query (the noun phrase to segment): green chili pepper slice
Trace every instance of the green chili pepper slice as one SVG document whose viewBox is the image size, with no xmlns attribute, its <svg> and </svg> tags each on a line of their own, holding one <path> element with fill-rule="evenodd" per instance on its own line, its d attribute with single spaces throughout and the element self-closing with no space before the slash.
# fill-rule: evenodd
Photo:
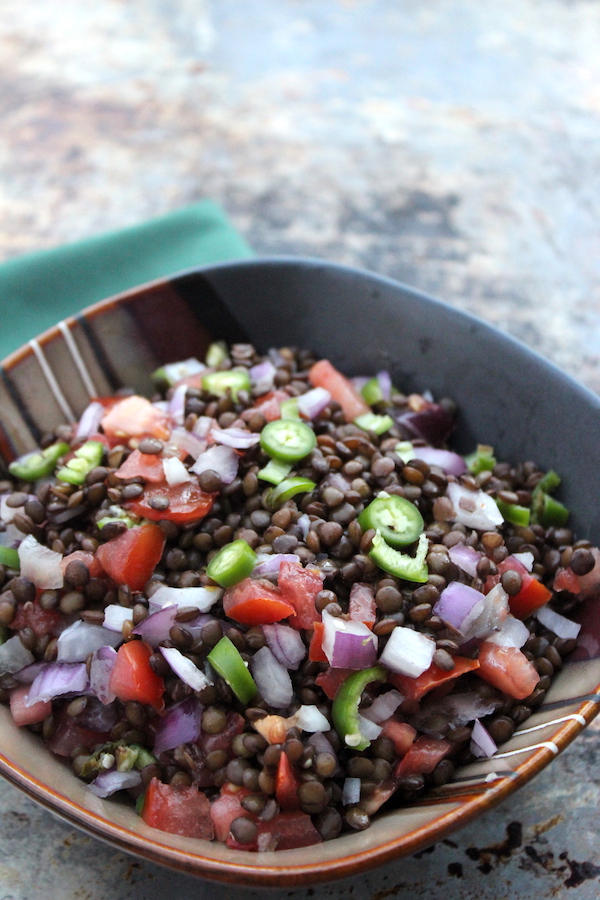
<svg viewBox="0 0 600 900">
<path fill-rule="evenodd" d="M 354 419 L 354 424 L 366 431 L 374 432 L 377 435 L 381 435 L 388 431 L 394 424 L 393 419 L 388 415 L 378 415 L 374 413 L 365 413 Z"/>
<path fill-rule="evenodd" d="M 100 465 L 103 457 L 105 448 L 103 443 L 98 441 L 88 441 L 75 451 L 73 458 L 57 471 L 56 476 L 60 480 L 65 481 L 74 485 L 82 485 L 87 474 Z"/>
<path fill-rule="evenodd" d="M 0 544 L 0 564 L 8 568 L 17 570 L 20 569 L 20 561 L 17 549 L 10 548 Z"/>
<path fill-rule="evenodd" d="M 401 441 L 395 446 L 394 451 L 399 458 L 407 465 L 412 460 L 416 458 L 416 452 L 411 441 Z"/>
<path fill-rule="evenodd" d="M 531 519 L 534 524 L 539 524 L 545 527 L 562 527 L 567 523 L 570 516 L 569 510 L 561 502 L 550 496 L 550 493 L 557 489 L 561 482 L 560 476 L 553 470 L 549 470 L 540 481 L 535 488 L 532 495 Z"/>
<path fill-rule="evenodd" d="M 300 415 L 297 398 L 293 397 L 280 403 L 280 411 L 281 419 L 300 419 Z"/>
<path fill-rule="evenodd" d="M 374 376 L 365 383 L 361 390 L 362 397 L 369 406 L 372 406 L 385 400 L 378 378 Z"/>
<path fill-rule="evenodd" d="M 216 396 L 225 397 L 229 390 L 233 399 L 237 400 L 238 393 L 242 390 L 251 391 L 251 385 L 249 375 L 247 369 L 232 369 L 208 373 L 202 377 L 202 387 L 211 394 Z"/>
<path fill-rule="evenodd" d="M 504 519 L 509 522 L 518 526 L 527 527 L 530 521 L 531 510 L 527 507 L 516 504 L 506 503 L 496 498 L 496 503 Z"/>
<path fill-rule="evenodd" d="M 480 444 L 474 452 L 464 457 L 466 465 L 471 473 L 475 475 L 479 474 L 484 471 L 492 470 L 496 464 L 496 460 L 493 454 L 493 447 L 486 445 Z"/>
<path fill-rule="evenodd" d="M 216 368 L 228 359 L 229 359 L 226 342 L 219 341 L 211 344 L 208 349 L 206 354 L 205 361 L 206 365 L 213 368 Z"/>
<path fill-rule="evenodd" d="M 36 481 L 52 474 L 59 459 L 69 451 L 69 445 L 63 442 L 58 442 L 37 453 L 30 454 L 12 462 L 9 466 L 9 473 L 15 478 L 26 481 Z"/>
<path fill-rule="evenodd" d="M 295 476 L 286 479 L 268 492 L 267 501 L 267 505 L 273 509 L 300 493 L 307 493 L 315 489 L 316 483 L 309 479 L 299 476 Z"/>
<path fill-rule="evenodd" d="M 425 533 L 421 534 L 415 557 L 401 553 L 388 545 L 378 530 L 373 539 L 369 555 L 379 567 L 390 574 L 411 582 L 426 583 L 429 576 L 427 565 L 425 561 L 428 549 L 428 540 Z"/>
<path fill-rule="evenodd" d="M 263 429 L 260 436 L 260 442 L 262 447 L 271 457 L 288 463 L 300 460 L 307 456 L 316 446 L 316 436 L 312 428 L 301 420 L 291 419 L 280 419 L 268 423 Z"/>
<path fill-rule="evenodd" d="M 214 581 L 222 587 L 227 588 L 231 587 L 250 575 L 256 563 L 257 555 L 244 539 L 238 539 L 222 547 L 211 560 L 206 570 L 206 574 Z"/>
<path fill-rule="evenodd" d="M 362 694 L 367 685 L 376 681 L 385 682 L 387 678 L 386 670 L 380 665 L 350 674 L 342 684 L 335 697 L 332 707 L 332 716 L 335 727 L 342 741 L 349 747 L 358 751 L 364 750 L 370 746 L 371 741 L 360 732 L 359 711 L 359 706 Z"/>
<path fill-rule="evenodd" d="M 255 682 L 245 663 L 236 647 L 228 637 L 224 636 L 209 653 L 207 659 L 216 672 L 224 679 L 242 703 L 247 703 L 257 694 L 258 690 Z"/>
<path fill-rule="evenodd" d="M 291 465 L 275 459 L 271 459 L 264 468 L 257 473 L 258 478 L 262 480 L 267 481 L 274 485 L 278 485 L 288 476 L 292 469 Z"/>
<path fill-rule="evenodd" d="M 404 547 L 413 544 L 422 532 L 424 528 L 424 519 L 415 504 L 403 497 L 382 492 L 365 509 L 360 515 L 358 520 L 363 532 L 372 529 L 379 531 L 386 543 L 393 547 Z"/>
</svg>

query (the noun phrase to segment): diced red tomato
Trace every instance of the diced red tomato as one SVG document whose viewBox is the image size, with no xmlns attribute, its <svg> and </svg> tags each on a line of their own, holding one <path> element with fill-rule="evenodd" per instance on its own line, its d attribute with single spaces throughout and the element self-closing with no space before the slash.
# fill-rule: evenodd
<svg viewBox="0 0 600 900">
<path fill-rule="evenodd" d="M 303 568 L 301 564 L 284 560 L 280 565 L 278 577 L 278 586 L 284 600 L 292 606 L 297 613 L 289 619 L 289 624 L 299 630 L 312 628 L 315 622 L 321 620 L 321 614 L 317 612 L 315 604 L 316 596 L 323 588 L 323 575 L 320 571 L 310 568 Z"/>
<path fill-rule="evenodd" d="M 323 691 L 330 700 L 334 699 L 341 685 L 354 670 L 343 668 L 334 668 L 330 667 L 317 675 L 315 682 Z"/>
<path fill-rule="evenodd" d="M 51 753 L 63 757 L 69 757 L 75 748 L 82 746 L 91 751 L 109 739 L 109 733 L 97 731 L 77 724 L 75 719 L 67 714 L 65 707 L 59 715 L 55 730 L 47 745 Z"/>
<path fill-rule="evenodd" d="M 480 648 L 479 657 L 480 667 L 478 671 L 479 676 L 504 693 L 517 699 L 523 699 L 531 694 L 541 677 L 534 666 L 518 648 L 512 647 L 503 647 L 493 642 L 484 641 Z"/>
<path fill-rule="evenodd" d="M 145 398 L 136 395 L 132 395 L 121 400 L 111 407 L 101 420 L 101 425 L 106 435 L 110 438 L 118 438 L 124 440 L 149 436 L 164 440 L 168 439 L 170 432 L 165 414 L 154 406 Z"/>
<path fill-rule="evenodd" d="M 452 750 L 452 744 L 444 739 L 438 740 L 423 734 L 411 745 L 405 755 L 398 764 L 394 773 L 399 779 L 415 774 L 428 774 L 432 772 L 437 764 Z"/>
<path fill-rule="evenodd" d="M 414 742 L 417 734 L 417 730 L 407 723 L 398 721 L 392 717 L 384 723 L 383 722 L 381 736 L 390 739 L 394 744 L 395 750 L 399 757 L 403 757 L 408 751 Z"/>
<path fill-rule="evenodd" d="M 167 520 L 179 524 L 188 524 L 203 519 L 211 509 L 216 495 L 204 492 L 195 481 L 190 481 L 174 486 L 170 486 L 165 481 L 147 485 L 141 498 L 123 504 L 126 509 L 130 510 L 139 516 L 155 521 Z M 158 497 L 166 497 L 169 501 L 169 506 L 165 509 L 156 509 L 150 504 L 151 500 Z"/>
<path fill-rule="evenodd" d="M 64 622 L 64 618 L 58 610 L 54 609 L 47 610 L 42 608 L 37 599 L 34 602 L 29 601 L 22 605 L 17 606 L 15 614 L 11 622 L 8 626 L 11 630 L 19 631 L 23 628 L 28 626 L 32 629 L 36 637 L 44 637 L 49 634 L 56 635 L 60 633 L 60 629 Z"/>
<path fill-rule="evenodd" d="M 389 672 L 388 679 L 407 700 L 412 701 L 418 700 L 431 690 L 443 683 L 453 680 L 465 673 L 479 668 L 479 661 L 462 657 L 454 656 L 455 667 L 451 671 L 445 670 L 432 663 L 428 669 L 416 678 Z"/>
<path fill-rule="evenodd" d="M 552 592 L 530 574 L 522 563 L 513 556 L 508 556 L 505 560 L 498 564 L 498 580 L 501 575 L 510 570 L 517 571 L 521 577 L 522 585 L 521 590 L 515 595 L 509 597 L 509 607 L 512 615 L 521 619 L 526 619 L 539 608 L 547 603 L 552 596 Z"/>
<path fill-rule="evenodd" d="M 262 847 L 263 835 L 269 835 L 270 840 L 263 848 L 270 850 L 282 850 L 298 848 L 312 845 L 322 842 L 322 838 L 314 826 L 310 816 L 300 811 L 287 811 L 281 813 L 269 822 L 260 823 L 259 827 L 258 844 Z"/>
<path fill-rule="evenodd" d="M 135 449 L 116 471 L 115 475 L 124 480 L 138 477 L 142 477 L 148 482 L 165 482 L 165 475 L 162 458 L 158 455 L 144 454 Z"/>
<path fill-rule="evenodd" d="M 275 796 L 280 808 L 287 811 L 300 809 L 300 800 L 298 794 L 298 790 L 300 786 L 300 781 L 293 769 L 286 753 L 282 752 L 279 758 L 276 780 Z"/>
<path fill-rule="evenodd" d="M 211 841 L 215 835 L 211 814 L 210 803 L 207 797 L 195 785 L 164 784 L 155 777 L 150 783 L 146 791 L 141 815 L 146 824 L 163 831 L 187 837 L 199 838 Z"/>
<path fill-rule="evenodd" d="M 230 834 L 231 823 L 237 818 L 241 817 L 252 818 L 251 814 L 241 806 L 241 801 L 251 792 L 247 788 L 226 782 L 222 787 L 220 795 L 211 805 L 210 812 L 216 840 L 226 844 Z"/>
<path fill-rule="evenodd" d="M 103 570 L 101 564 L 91 552 L 77 550 L 66 556 L 61 560 L 60 565 L 61 570 L 64 575 L 68 566 L 71 562 L 78 561 L 83 562 L 88 569 L 91 578 L 95 578 L 99 577 L 103 574 Z"/>
<path fill-rule="evenodd" d="M 582 588 L 581 587 L 580 578 L 570 568 L 559 568 L 556 573 L 553 584 L 553 590 L 557 592 L 560 591 L 567 591 L 573 594 L 579 594 Z"/>
<path fill-rule="evenodd" d="M 117 537 L 99 546 L 96 552 L 96 556 L 104 571 L 117 585 L 126 584 L 133 592 L 142 590 L 160 561 L 166 541 L 165 534 L 159 526 L 152 524 L 146 524 L 128 529 Z"/>
<path fill-rule="evenodd" d="M 268 582 L 261 579 L 246 578 L 233 587 L 226 591 L 223 597 L 223 609 L 226 615 L 238 622 L 249 625 L 269 624 L 291 616 L 295 611 L 294 607 L 282 597 L 281 593 Z"/>
<path fill-rule="evenodd" d="M 329 391 L 333 399 L 340 404 L 347 422 L 352 422 L 360 415 L 371 412 L 370 408 L 348 378 L 343 375 L 327 360 L 323 359 L 313 365 L 309 373 L 309 380 L 314 387 L 322 387 Z"/>
<path fill-rule="evenodd" d="M 321 622 L 315 622 L 313 625 L 313 635 L 312 635 L 309 647 L 309 659 L 312 661 L 319 661 L 328 662 L 327 657 L 322 647 L 322 643 L 324 635 L 324 624 Z"/>
<path fill-rule="evenodd" d="M 42 721 L 52 712 L 52 705 L 51 701 L 39 701 L 28 707 L 26 704 L 28 698 L 30 685 L 22 685 L 17 687 L 11 692 L 10 699 L 10 710 L 15 723 L 18 727 L 37 723 Z"/>
<path fill-rule="evenodd" d="M 241 417 L 244 421 L 249 421 L 253 414 L 258 411 L 263 415 L 268 422 L 281 418 L 281 403 L 290 399 L 290 395 L 286 392 L 282 390 L 274 390 L 257 398 L 253 407 L 242 412 Z"/>
<path fill-rule="evenodd" d="M 349 602 L 349 616 L 352 620 L 361 622 L 371 628 L 376 621 L 377 613 L 377 608 L 375 602 L 373 588 L 371 585 L 364 583 L 354 583 L 351 588 Z"/>
<path fill-rule="evenodd" d="M 109 679 L 109 691 L 113 693 L 124 703 L 130 700 L 153 706 L 160 713 L 164 707 L 164 698 L 165 684 L 162 678 L 155 673 L 148 663 L 152 652 L 151 647 L 143 641 L 133 640 L 121 645 L 118 650 L 116 659 Z"/>
</svg>

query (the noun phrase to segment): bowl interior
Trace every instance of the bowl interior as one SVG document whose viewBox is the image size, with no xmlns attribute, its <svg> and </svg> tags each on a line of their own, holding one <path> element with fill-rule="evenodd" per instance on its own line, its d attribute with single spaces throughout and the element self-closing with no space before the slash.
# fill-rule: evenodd
<svg viewBox="0 0 600 900">
<path fill-rule="evenodd" d="M 37 446 L 40 437 L 63 421 L 75 421 L 92 398 L 125 386 L 150 393 L 149 373 L 163 363 L 203 355 L 211 340 L 252 341 L 259 349 L 285 345 L 310 347 L 350 376 L 388 369 L 395 383 L 405 391 L 430 389 L 436 397 L 452 396 L 461 409 L 454 448 L 466 452 L 479 443 L 492 443 L 499 458 L 515 460 L 531 459 L 562 474 L 561 498 L 572 510 L 573 529 L 596 543 L 600 542 L 600 508 L 596 500 L 599 486 L 595 457 L 599 400 L 540 357 L 483 323 L 403 285 L 366 273 L 313 260 L 271 259 L 220 265 L 196 270 L 111 298 L 56 326 L 9 357 L 0 369 L 0 456 L 5 463 Z M 209 878 L 244 884 L 296 885 L 331 879 L 425 847 L 506 796 L 547 764 L 596 714 L 600 681 L 596 614 L 591 606 L 583 609 L 582 650 L 562 669 L 542 704 L 494 758 L 458 769 L 453 780 L 411 808 L 382 814 L 367 831 L 303 850 L 250 854 L 149 829 L 127 806 L 93 797 L 61 763 L 50 757 L 32 734 L 13 725 L 7 709 L 0 709 L 0 769 L 4 775 L 50 809 L 97 836 L 144 857 Z"/>
</svg>

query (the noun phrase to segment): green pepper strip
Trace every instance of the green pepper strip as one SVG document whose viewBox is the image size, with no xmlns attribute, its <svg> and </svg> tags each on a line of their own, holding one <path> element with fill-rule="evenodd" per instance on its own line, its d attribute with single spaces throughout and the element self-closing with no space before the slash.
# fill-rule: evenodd
<svg viewBox="0 0 600 900">
<path fill-rule="evenodd" d="M 123 744 L 116 741 L 103 744 L 83 763 L 82 772 L 83 777 L 90 777 L 104 770 L 102 763 L 103 758 L 108 754 L 114 757 L 117 770 L 121 772 L 129 771 L 134 768 L 141 769 L 150 764 L 158 763 L 158 759 L 145 748 L 138 744 Z"/>
<path fill-rule="evenodd" d="M 216 368 L 228 359 L 227 345 L 223 342 L 219 341 L 211 344 L 208 349 L 205 359 L 206 365 L 211 367 Z"/>
<path fill-rule="evenodd" d="M 300 419 L 300 414 L 298 406 L 298 401 L 296 397 L 280 402 L 280 411 L 281 419 Z"/>
<path fill-rule="evenodd" d="M 271 459 L 264 468 L 259 471 L 256 475 L 262 480 L 267 481 L 274 485 L 278 485 L 288 476 L 292 469 L 291 465 L 275 459 Z"/>
<path fill-rule="evenodd" d="M 496 503 L 500 512 L 505 520 L 515 525 L 523 527 L 528 527 L 530 520 L 531 510 L 527 507 L 516 504 L 506 503 L 496 498 Z"/>
<path fill-rule="evenodd" d="M 307 493 L 313 491 L 316 487 L 316 483 L 310 479 L 299 476 L 294 476 L 283 481 L 278 485 L 269 491 L 266 500 L 266 505 L 273 510 L 283 503 L 300 493 Z"/>
<path fill-rule="evenodd" d="M 211 394 L 222 397 L 226 397 L 229 390 L 233 399 L 237 400 L 239 391 L 243 390 L 250 391 L 251 387 L 250 379 L 246 369 L 232 369 L 208 373 L 202 377 L 202 387 Z"/>
<path fill-rule="evenodd" d="M 103 457 L 105 448 L 103 443 L 98 441 L 88 441 L 76 450 L 73 458 L 68 461 L 65 465 L 57 471 L 56 477 L 63 481 L 76 485 L 82 485 L 88 473 L 100 465 Z"/>
<path fill-rule="evenodd" d="M 549 494 L 557 489 L 561 482 L 560 476 L 553 470 L 549 470 L 534 489 L 532 496 L 532 523 L 540 524 L 544 527 L 563 527 L 568 521 L 570 514 L 569 509 Z"/>
<path fill-rule="evenodd" d="M 209 653 L 207 659 L 216 672 L 224 679 L 242 703 L 247 703 L 257 694 L 258 690 L 255 682 L 245 663 L 236 647 L 228 637 L 224 636 Z"/>
<path fill-rule="evenodd" d="M 466 465 L 471 473 L 475 475 L 479 474 L 484 471 L 491 471 L 496 464 L 496 460 L 493 454 L 493 447 L 481 444 L 477 446 L 476 451 L 464 457 Z"/>
<path fill-rule="evenodd" d="M 369 555 L 379 567 L 390 574 L 411 582 L 425 583 L 428 579 L 429 574 L 426 562 L 426 557 L 428 550 L 428 539 L 424 532 L 420 536 L 415 558 L 394 549 L 387 544 L 378 530 L 373 539 Z"/>
<path fill-rule="evenodd" d="M 360 732 L 359 711 L 359 706 L 362 694 L 368 684 L 376 681 L 385 682 L 387 678 L 386 670 L 380 665 L 350 674 L 342 684 L 335 697 L 332 707 L 332 715 L 335 728 L 343 742 L 348 746 L 357 751 L 362 751 L 370 746 L 371 741 Z"/>
<path fill-rule="evenodd" d="M 407 465 L 412 460 L 416 458 L 416 452 L 411 441 L 401 441 L 395 447 L 394 451 L 399 458 Z"/>
<path fill-rule="evenodd" d="M 388 415 L 378 415 L 374 413 L 365 413 L 354 419 L 354 424 L 366 431 L 372 432 L 379 436 L 388 431 L 394 424 L 393 419 Z"/>
<path fill-rule="evenodd" d="M 9 471 L 12 476 L 18 479 L 26 481 L 35 481 L 48 476 L 52 474 L 59 459 L 69 451 L 69 445 L 63 442 L 57 442 L 40 452 L 31 454 L 13 462 L 9 466 Z"/>
<path fill-rule="evenodd" d="M 244 539 L 238 539 L 222 547 L 211 560 L 206 570 L 206 575 L 222 587 L 229 588 L 238 583 L 250 575 L 256 563 L 257 555 Z"/>
<path fill-rule="evenodd" d="M 369 406 L 371 406 L 384 401 L 383 393 L 378 379 L 375 377 L 370 379 L 366 382 L 361 390 L 362 397 Z"/>
<path fill-rule="evenodd" d="M 20 561 L 17 549 L 15 549 L 0 545 L 0 565 L 16 570 L 20 569 Z"/>
</svg>

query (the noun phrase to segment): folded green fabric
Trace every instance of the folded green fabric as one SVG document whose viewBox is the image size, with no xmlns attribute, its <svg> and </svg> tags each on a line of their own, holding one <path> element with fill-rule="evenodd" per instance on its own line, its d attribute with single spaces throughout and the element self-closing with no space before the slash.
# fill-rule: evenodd
<svg viewBox="0 0 600 900">
<path fill-rule="evenodd" d="M 0 359 L 53 324 L 92 303 L 143 283 L 198 265 L 251 256 L 253 251 L 235 230 L 221 209 L 210 201 L 203 201 L 139 225 L 54 249 L 32 253 L 8 261 L 0 266 Z"/>
</svg>

